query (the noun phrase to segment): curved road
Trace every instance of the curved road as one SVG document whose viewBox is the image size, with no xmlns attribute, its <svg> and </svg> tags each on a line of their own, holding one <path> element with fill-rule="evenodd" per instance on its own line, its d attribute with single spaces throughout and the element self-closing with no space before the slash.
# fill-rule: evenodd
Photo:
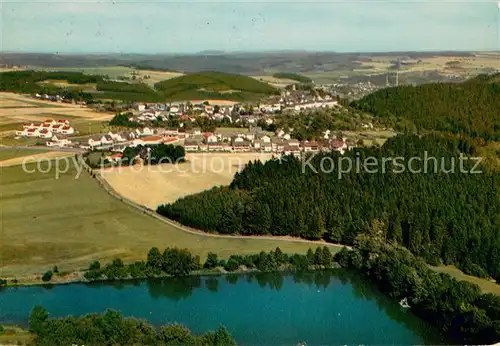
<svg viewBox="0 0 500 346">
<path fill-rule="evenodd" d="M 199 236 L 234 239 L 255 239 L 279 241 L 294 242 L 306 243 L 318 245 L 323 245 L 340 248 L 344 247 L 344 245 L 329 243 L 322 241 L 312 241 L 299 238 L 285 237 L 261 236 L 224 235 L 208 233 L 201 231 L 192 229 L 182 225 L 172 220 L 158 214 L 154 211 L 136 203 L 122 196 L 114 190 L 106 180 L 101 176 L 100 172 L 93 170 L 86 164 L 82 162 L 82 163 L 88 172 L 94 173 L 97 181 L 110 195 L 122 201 L 138 210 L 155 218 L 179 230 Z M 345 247 L 349 248 L 351 247 L 347 246 Z"/>
</svg>

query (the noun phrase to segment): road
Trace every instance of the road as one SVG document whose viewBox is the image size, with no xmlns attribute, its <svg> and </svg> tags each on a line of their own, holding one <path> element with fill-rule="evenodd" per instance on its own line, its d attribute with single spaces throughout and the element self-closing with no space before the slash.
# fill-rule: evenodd
<svg viewBox="0 0 500 346">
<path fill-rule="evenodd" d="M 344 247 L 344 245 L 328 243 L 324 241 L 314 241 L 291 237 L 263 236 L 252 236 L 230 235 L 224 235 L 208 233 L 190 228 L 182 225 L 172 220 L 158 214 L 154 211 L 144 206 L 138 204 L 124 197 L 117 193 L 101 175 L 99 171 L 92 170 L 88 165 L 84 164 L 87 171 L 95 173 L 95 177 L 101 187 L 113 197 L 131 206 L 142 212 L 163 222 L 179 230 L 199 236 L 220 238 L 237 239 L 257 239 L 266 240 L 281 241 L 313 244 L 317 246 L 321 245 L 340 248 Z M 349 248 L 351 247 L 345 246 Z"/>
</svg>

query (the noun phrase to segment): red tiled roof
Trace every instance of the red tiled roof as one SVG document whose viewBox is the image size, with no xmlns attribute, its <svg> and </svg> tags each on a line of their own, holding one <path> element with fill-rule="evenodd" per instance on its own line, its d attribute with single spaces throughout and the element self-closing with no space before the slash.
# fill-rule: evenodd
<svg viewBox="0 0 500 346">
<path fill-rule="evenodd" d="M 151 137 L 146 137 L 141 140 L 145 141 L 155 141 L 162 140 L 162 137 L 158 136 L 149 136 Z"/>
<path fill-rule="evenodd" d="M 61 127 L 63 125 L 59 124 L 55 124 L 57 125 L 53 125 L 52 129 L 53 127 L 53 129 L 57 129 Z"/>
<path fill-rule="evenodd" d="M 65 126 L 61 129 L 65 130 L 69 130 L 71 128 L 69 126 Z"/>
<path fill-rule="evenodd" d="M 123 156 L 124 155 L 120 153 L 116 153 L 116 154 L 111 155 L 111 158 L 122 158 Z"/>
<path fill-rule="evenodd" d="M 65 123 L 68 121 L 66 120 L 57 120 L 58 123 Z"/>
<path fill-rule="evenodd" d="M 42 127 L 47 128 L 47 127 L 51 127 L 51 124 L 43 124 Z"/>
<path fill-rule="evenodd" d="M 36 129 L 28 129 L 27 132 L 31 132 L 29 133 L 34 132 L 35 132 Z"/>
<path fill-rule="evenodd" d="M 204 138 L 205 137 L 208 137 L 212 135 L 212 133 L 208 132 L 207 132 L 203 133 Z"/>
</svg>

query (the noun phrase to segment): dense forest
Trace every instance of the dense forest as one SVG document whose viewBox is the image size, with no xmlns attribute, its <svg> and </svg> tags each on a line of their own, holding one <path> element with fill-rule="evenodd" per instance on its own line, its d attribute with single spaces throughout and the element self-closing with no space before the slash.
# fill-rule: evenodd
<svg viewBox="0 0 500 346">
<path fill-rule="evenodd" d="M 40 346 L 75 345 L 166 345 L 227 346 L 236 345 L 235 340 L 224 326 L 219 326 L 215 332 L 208 332 L 199 336 L 193 335 L 189 329 L 179 324 L 172 324 L 156 328 L 143 320 L 134 318 L 125 318 L 118 311 L 108 310 L 101 314 L 91 314 L 80 317 L 50 318 L 47 310 L 40 306 L 34 306 L 29 318 L 29 330 L 36 335 L 35 344 Z"/>
<path fill-rule="evenodd" d="M 424 261 L 415 257 L 405 248 L 386 243 L 383 238 L 383 231 L 380 224 L 376 224 L 368 233 L 357 237 L 354 248 L 350 250 L 344 249 L 335 255 L 335 260 L 344 267 L 359 270 L 377 284 L 380 290 L 386 294 L 398 300 L 406 298 L 413 313 L 429 321 L 451 336 L 460 344 L 493 344 L 500 341 L 500 297 L 493 294 L 481 294 L 480 289 L 477 285 L 464 281 L 459 281 L 446 274 L 440 274 L 429 269 Z"/>
<path fill-rule="evenodd" d="M 432 130 L 462 134 L 474 137 L 481 137 L 487 140 L 500 140 L 500 83 L 498 82 L 500 74 L 488 76 L 480 76 L 460 84 L 452 83 L 427 84 L 416 86 L 402 86 L 380 90 L 352 103 L 352 106 L 364 111 L 369 112 L 380 118 L 387 124 L 399 130 L 415 131 Z"/>
<path fill-rule="evenodd" d="M 333 264 L 333 256 L 328 247 L 317 247 L 315 251 L 310 248 L 306 254 L 284 254 L 279 247 L 267 253 L 263 251 L 258 254 L 246 255 L 231 255 L 227 260 L 221 259 L 214 253 L 209 253 L 204 264 L 202 266 L 199 256 L 194 255 L 186 249 L 168 248 L 162 252 L 155 247 L 148 252 L 146 261 L 137 261 L 126 265 L 122 260 L 118 258 L 102 267 L 99 261 L 90 262 L 88 269 L 83 276 L 88 280 L 143 278 L 149 278 L 168 275 L 176 277 L 188 275 L 203 268 L 208 270 L 218 268 L 222 268 L 230 273 L 239 270 L 243 267 L 247 270 L 257 270 L 261 272 L 269 272 L 281 270 L 303 270 L 323 268 L 331 268 Z"/>
<path fill-rule="evenodd" d="M 263 235 L 289 235 L 352 244 L 357 235 L 368 230 L 373 220 L 382 220 L 385 238 L 403 245 L 433 264 L 454 264 L 474 275 L 493 277 L 500 282 L 500 175 L 489 171 L 487 166 L 479 166 L 483 174 L 467 174 L 460 171 L 471 172 L 476 164 L 473 160 L 460 160 L 460 154 L 474 155 L 475 149 L 468 140 L 429 135 L 424 137 L 401 135 L 388 140 L 382 148 L 365 148 L 352 150 L 342 156 L 338 153 L 319 154 L 299 160 L 291 156 L 283 159 L 249 163 L 243 171 L 236 174 L 230 187 L 219 187 L 180 199 L 174 203 L 158 206 L 157 212 L 191 227 L 222 234 Z M 403 169 L 397 165 L 397 157 L 408 160 L 413 157 L 420 159 L 420 166 L 412 164 L 413 172 L 402 164 Z M 373 168 L 361 170 L 366 162 L 376 160 L 379 164 L 396 157 L 373 172 Z M 346 162 L 351 162 L 353 168 L 347 172 Z M 334 166 L 331 170 L 330 159 Z M 344 164 L 341 172 L 340 163 Z"/>
</svg>

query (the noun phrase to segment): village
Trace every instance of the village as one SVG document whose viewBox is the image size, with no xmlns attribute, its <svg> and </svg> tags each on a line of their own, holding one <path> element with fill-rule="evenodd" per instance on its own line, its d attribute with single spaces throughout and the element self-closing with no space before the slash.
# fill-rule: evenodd
<svg viewBox="0 0 500 346">
<path fill-rule="evenodd" d="M 15 133 L 19 137 L 34 137 L 46 140 L 45 145 L 49 147 L 64 148 L 78 148 L 90 151 L 103 151 L 121 153 L 128 147 L 167 144 L 176 144 L 184 146 L 186 152 L 260 152 L 286 155 L 304 152 L 329 151 L 335 150 L 343 153 L 349 147 L 346 138 L 339 138 L 327 129 L 322 138 L 315 141 L 299 141 L 292 138 L 293 129 L 278 129 L 274 132 L 266 131 L 256 124 L 272 125 L 275 114 L 286 112 L 302 112 L 317 108 L 340 108 L 338 101 L 329 94 L 312 94 L 308 91 L 296 90 L 294 85 L 291 89 L 282 91 L 281 95 L 269 98 L 266 102 L 256 105 L 235 103 L 224 101 L 199 102 L 155 103 L 146 104 L 142 103 L 132 104 L 126 114 L 129 121 L 139 125 L 127 131 L 100 133 L 88 136 L 81 136 L 70 124 L 69 120 L 60 120 L 48 119 L 43 122 L 24 123 L 23 128 Z M 222 127 L 229 125 L 222 130 L 204 131 L 198 127 L 192 127 L 198 117 L 221 123 Z M 63 98 L 58 95 L 43 95 L 35 94 L 35 98 L 43 98 L 56 102 L 62 102 Z M 179 126 L 173 127 L 157 125 L 162 120 L 176 119 Z"/>
</svg>

